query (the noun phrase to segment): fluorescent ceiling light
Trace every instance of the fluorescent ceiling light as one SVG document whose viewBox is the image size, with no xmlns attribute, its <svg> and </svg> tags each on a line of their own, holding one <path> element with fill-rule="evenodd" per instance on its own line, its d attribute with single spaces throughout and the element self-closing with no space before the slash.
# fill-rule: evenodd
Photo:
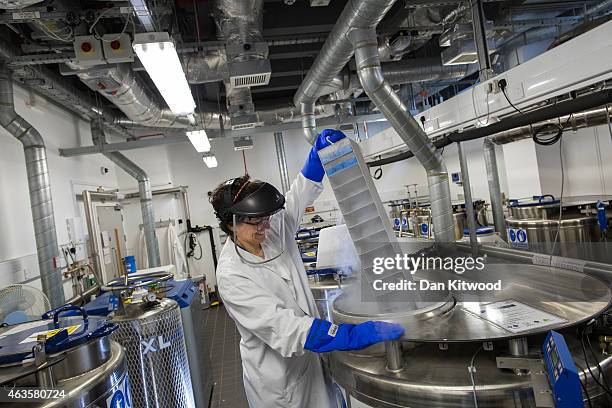
<svg viewBox="0 0 612 408">
<path fill-rule="evenodd" d="M 210 142 L 206 133 L 204 129 L 200 129 L 202 130 L 188 131 L 187 130 L 186 134 L 196 151 L 200 153 L 209 152 L 211 148 Z"/>
<path fill-rule="evenodd" d="M 180 62 L 174 44 L 167 33 L 163 32 L 152 32 L 148 33 L 134 34 L 133 48 L 139 59 L 159 91 L 172 112 L 178 115 L 186 115 L 194 112 L 195 107 L 195 103 Z"/>
<path fill-rule="evenodd" d="M 208 168 L 213 168 L 217 167 L 218 163 L 216 157 L 211 153 L 210 153 L 203 156 L 203 160 L 205 164 Z"/>
</svg>

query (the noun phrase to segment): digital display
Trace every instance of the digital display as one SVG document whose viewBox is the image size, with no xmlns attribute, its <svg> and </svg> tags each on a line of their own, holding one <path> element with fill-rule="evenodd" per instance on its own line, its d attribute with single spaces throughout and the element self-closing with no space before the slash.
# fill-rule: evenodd
<svg viewBox="0 0 612 408">
<path fill-rule="evenodd" d="M 558 356 L 556 352 L 554 352 L 550 354 L 553 365 L 554 368 L 557 365 L 558 361 Z"/>
</svg>

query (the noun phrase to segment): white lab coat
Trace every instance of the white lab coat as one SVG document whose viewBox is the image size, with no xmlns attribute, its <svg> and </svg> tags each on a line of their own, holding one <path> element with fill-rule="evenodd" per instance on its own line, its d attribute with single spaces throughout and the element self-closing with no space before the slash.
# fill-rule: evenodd
<svg viewBox="0 0 612 408">
<path fill-rule="evenodd" d="M 251 408 L 324 408 L 333 407 L 327 382 L 324 378 L 320 360 L 318 354 L 305 350 L 304 344 L 314 318 L 318 316 L 316 305 L 308 284 L 308 280 L 295 239 L 295 233 L 306 207 L 312 204 L 322 190 L 322 184 L 309 181 L 300 172 L 286 196 L 285 211 L 274 215 L 263 246 L 264 252 L 273 256 L 284 238 L 285 252 L 278 259 L 262 265 L 250 265 L 239 258 L 232 240 L 228 239 L 221 253 L 217 270 L 217 277 L 219 292 L 229 314 L 236 323 L 241 339 L 240 346 L 246 395 Z M 239 248 L 243 257 L 257 261 L 263 260 Z M 280 237 L 280 217 L 285 217 L 284 237 Z"/>
</svg>

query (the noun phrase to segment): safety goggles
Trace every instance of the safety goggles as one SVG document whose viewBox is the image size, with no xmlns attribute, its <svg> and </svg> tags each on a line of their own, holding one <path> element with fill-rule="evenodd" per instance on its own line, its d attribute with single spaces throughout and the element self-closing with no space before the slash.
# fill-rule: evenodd
<svg viewBox="0 0 612 408">
<path fill-rule="evenodd" d="M 266 228 L 264 227 L 269 227 L 270 225 L 271 216 L 267 216 L 265 217 L 250 218 L 246 218 L 239 222 L 254 226 L 259 230 Z"/>
<path fill-rule="evenodd" d="M 237 247 L 240 241 L 237 235 L 237 228 L 233 228 L 233 240 L 236 251 L 239 257 L 245 262 L 252 265 L 260 265 L 268 263 L 280 257 L 285 252 L 285 221 L 284 210 L 279 210 L 274 216 L 254 217 L 243 217 L 233 216 L 233 221 L 234 225 L 241 223 L 248 224 L 256 227 L 258 232 L 268 229 L 270 230 L 266 235 L 265 241 L 261 244 L 264 251 L 264 258 L 258 258 L 251 254 L 245 257 Z"/>
</svg>

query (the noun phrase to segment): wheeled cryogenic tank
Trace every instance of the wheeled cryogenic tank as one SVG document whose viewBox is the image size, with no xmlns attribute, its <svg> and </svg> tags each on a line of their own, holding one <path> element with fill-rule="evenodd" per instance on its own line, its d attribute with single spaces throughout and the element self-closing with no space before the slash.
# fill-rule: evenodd
<svg viewBox="0 0 612 408">
<path fill-rule="evenodd" d="M 123 347 L 108 337 L 118 326 L 108 322 L 104 318 L 88 316 L 83 310 L 75 306 L 68 306 L 57 309 L 52 319 L 47 319 L 0 328 L 0 385 L 4 393 L 2 406 L 21 406 L 47 408 L 57 407 L 86 408 L 132 407 L 129 380 Z M 77 311 L 80 316 L 61 317 L 65 311 Z M 29 391 L 31 399 L 26 402 L 24 398 Z M 9 391 L 13 392 L 13 398 L 9 397 Z"/>
<path fill-rule="evenodd" d="M 477 401 L 478 407 L 536 407 L 550 390 L 535 385 L 534 377 L 546 372 L 541 363 L 540 351 L 548 330 L 558 330 L 564 335 L 583 382 L 588 390 L 593 407 L 608 407 L 605 394 L 586 370 L 587 365 L 597 376 L 598 368 L 589 351 L 587 364 L 584 359 L 580 336 L 576 334 L 579 327 L 607 309 L 612 298 L 608 284 L 597 278 L 569 270 L 526 264 L 488 264 L 484 272 L 462 276 L 469 280 L 485 282 L 501 279 L 507 284 L 482 299 L 472 297 L 469 302 L 461 299 L 470 294 L 459 290 L 441 291 L 413 310 L 400 303 L 394 304 L 389 312 L 378 313 L 376 304 L 355 302 L 360 296 L 347 289 L 333 302 L 332 314 L 335 323 L 360 323 L 367 320 L 382 320 L 401 324 L 407 329 L 400 342 L 387 343 L 385 350 L 379 345 L 360 351 L 328 353 L 325 357 L 325 364 L 333 378 L 339 407 L 377 408 L 420 407 L 474 407 Z M 426 279 L 435 282 L 445 282 L 449 279 L 457 279 L 458 275 L 429 270 L 416 272 L 416 280 Z M 612 357 L 596 349 L 593 353 L 602 370 L 610 377 L 612 373 Z M 596 346 L 596 336 L 588 338 Z M 510 275 L 512 283 L 503 280 Z M 548 379 L 540 377 L 546 386 Z"/>
<path fill-rule="evenodd" d="M 181 313 L 178 303 L 168 298 L 158 299 L 154 292 L 145 290 L 138 298 L 132 294 L 130 302 L 121 302 L 119 307 L 112 320 L 118 327 L 111 337 L 125 348 L 127 365 L 131 383 L 133 406 L 137 408 L 190 408 L 195 406 L 184 332 L 181 320 Z M 127 291 L 158 285 L 173 278 L 171 273 L 150 273 L 144 276 L 129 275 L 125 284 L 113 282 L 101 289 L 117 293 Z"/>
<path fill-rule="evenodd" d="M 505 247 L 508 245 L 502 240 L 498 234 L 496 234 L 493 227 L 477 227 L 476 230 L 477 241 L 480 243 L 490 245 L 499 245 Z M 469 228 L 463 228 L 463 236 L 461 241 L 469 243 Z"/>
<path fill-rule="evenodd" d="M 594 250 L 588 243 L 600 241 L 595 215 L 585 214 L 581 210 L 596 206 L 595 202 L 580 200 L 564 199 L 562 215 L 560 222 L 559 217 L 561 205 L 559 200 L 550 195 L 533 197 L 535 199 L 525 201 L 511 200 L 508 208 L 511 216 L 506 220 L 509 244 L 515 248 L 528 249 L 537 252 L 550 253 L 554 245 L 562 256 L 581 257 L 590 256 L 589 251 Z"/>
</svg>

